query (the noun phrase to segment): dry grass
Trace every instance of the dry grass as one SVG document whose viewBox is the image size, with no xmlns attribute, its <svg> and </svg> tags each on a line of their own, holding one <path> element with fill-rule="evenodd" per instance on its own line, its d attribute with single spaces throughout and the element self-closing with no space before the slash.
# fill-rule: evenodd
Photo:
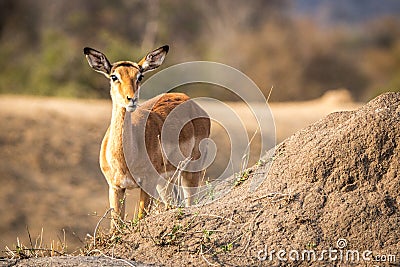
<svg viewBox="0 0 400 267">
<path fill-rule="evenodd" d="M 6 246 L 4 251 L 6 256 L 11 259 L 22 259 L 43 257 L 54 256 L 61 256 L 66 255 L 67 251 L 67 246 L 65 232 L 62 238 L 59 237 L 57 241 L 54 240 L 49 243 L 51 244 L 45 244 L 43 240 L 43 227 L 39 237 L 38 235 L 33 242 L 29 229 L 27 226 L 27 233 L 29 240 L 29 246 L 20 241 L 21 240 L 17 237 L 17 241 L 15 245 L 11 247 Z"/>
</svg>

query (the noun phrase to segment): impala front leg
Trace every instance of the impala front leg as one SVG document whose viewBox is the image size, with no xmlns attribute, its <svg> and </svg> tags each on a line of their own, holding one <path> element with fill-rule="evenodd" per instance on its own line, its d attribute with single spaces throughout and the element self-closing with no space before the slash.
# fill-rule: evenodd
<svg viewBox="0 0 400 267">
<path fill-rule="evenodd" d="M 111 230 L 114 230 L 120 219 L 124 220 L 125 212 L 125 188 L 122 188 L 111 186 L 109 188 L 109 200 L 110 206 L 113 210 L 111 214 L 112 214 L 111 226 Z"/>
</svg>

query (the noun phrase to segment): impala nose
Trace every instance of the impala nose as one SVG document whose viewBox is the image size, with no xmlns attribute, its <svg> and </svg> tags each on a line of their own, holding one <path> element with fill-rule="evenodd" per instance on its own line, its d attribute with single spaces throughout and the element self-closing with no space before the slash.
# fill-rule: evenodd
<svg viewBox="0 0 400 267">
<path fill-rule="evenodd" d="M 127 98 L 129 102 L 127 106 L 126 105 L 126 110 L 129 112 L 134 112 L 136 110 L 138 101 L 137 97 L 133 98 L 127 97 Z"/>
</svg>

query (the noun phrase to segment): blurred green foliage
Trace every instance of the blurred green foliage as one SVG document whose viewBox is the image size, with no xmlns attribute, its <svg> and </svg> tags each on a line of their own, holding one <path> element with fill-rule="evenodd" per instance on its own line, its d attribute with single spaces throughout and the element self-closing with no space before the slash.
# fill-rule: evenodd
<svg viewBox="0 0 400 267">
<path fill-rule="evenodd" d="M 111 61 L 124 60 L 138 60 L 149 51 L 166 43 L 172 47 L 165 66 L 192 60 L 209 60 L 228 64 L 244 72 L 268 95 L 270 88 L 274 86 L 272 100 L 303 100 L 321 96 L 327 89 L 348 88 L 357 100 L 366 100 L 384 91 L 400 91 L 400 19 L 388 16 L 357 24 L 341 24 L 319 25 L 317 21 L 307 17 L 297 16 L 292 4 L 294 0 L 254 0 L 250 2 L 237 0 L 201 1 L 157 0 L 142 1 L 138 0 L 90 0 L 84 1 L 74 0 L 64 1 L 42 0 L 1 0 L 0 8 L 0 93 L 93 98 L 108 98 L 108 82 L 92 73 L 82 53 L 83 47 L 90 46 L 104 52 Z M 214 95 L 216 91 L 210 86 L 201 86 L 195 91 L 196 95 Z M 221 98 L 231 99 L 228 93 L 218 92 Z"/>
</svg>

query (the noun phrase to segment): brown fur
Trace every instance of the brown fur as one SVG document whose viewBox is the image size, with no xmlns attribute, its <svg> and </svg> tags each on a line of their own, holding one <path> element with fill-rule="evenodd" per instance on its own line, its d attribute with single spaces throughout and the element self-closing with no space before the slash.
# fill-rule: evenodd
<svg viewBox="0 0 400 267">
<path fill-rule="evenodd" d="M 190 99 L 187 95 L 180 93 L 168 93 L 157 96 L 145 102 L 140 106 L 125 120 L 127 106 L 137 97 L 140 83 L 136 78 L 140 71 L 144 72 L 158 67 L 164 59 L 169 47 L 165 46 L 150 53 L 138 63 L 127 61 L 117 62 L 111 65 L 103 54 L 93 49 L 87 48 L 84 51 L 92 68 L 111 78 L 111 87 L 110 91 L 113 105 L 111 122 L 102 142 L 99 161 L 101 169 L 109 185 L 109 195 L 110 207 L 113 208 L 114 219 L 111 225 L 113 229 L 117 217 L 124 218 L 125 208 L 125 190 L 138 187 L 137 183 L 127 165 L 126 154 L 132 159 L 139 159 L 147 154 L 155 170 L 160 174 L 177 169 L 170 162 L 166 162 L 161 150 L 159 139 L 163 125 L 168 115 L 177 107 Z M 205 111 L 193 102 L 189 102 L 187 111 L 196 118 L 185 124 L 179 135 L 179 144 L 182 154 L 186 157 L 190 157 L 194 160 L 200 158 L 199 144 L 202 139 L 210 137 L 210 121 Z M 187 187 L 198 187 L 200 180 L 201 172 L 190 173 L 182 172 L 182 186 Z M 150 201 L 150 197 L 141 189 L 138 216 L 142 217 Z M 140 146 L 136 146 L 136 134 L 145 126 L 145 146 L 147 151 L 137 151 Z M 124 132 L 131 135 L 133 139 L 124 144 Z M 190 148 L 185 141 L 194 140 L 194 144 Z M 187 200 L 187 205 L 191 204 L 192 200 L 189 196 Z M 179 128 L 184 125 L 175 125 Z M 178 118 L 177 124 L 184 124 L 180 123 Z M 116 76 L 118 80 L 114 81 Z"/>
</svg>

